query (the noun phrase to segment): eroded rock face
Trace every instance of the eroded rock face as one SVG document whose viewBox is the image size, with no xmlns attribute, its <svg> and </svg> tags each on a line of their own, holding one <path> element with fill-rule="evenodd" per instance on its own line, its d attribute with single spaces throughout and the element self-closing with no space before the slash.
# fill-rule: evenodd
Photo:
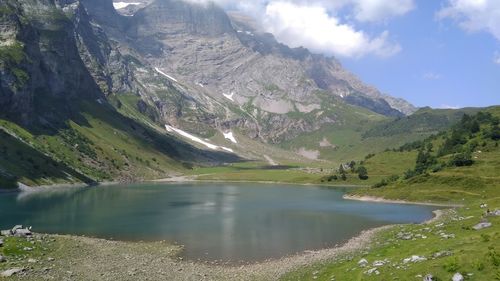
<svg viewBox="0 0 500 281">
<path fill-rule="evenodd" d="M 56 115 L 73 115 L 71 104 L 67 101 L 83 98 L 98 98 L 101 94 L 80 56 L 80 52 L 75 40 L 77 24 L 84 12 L 78 2 L 68 1 L 58 1 L 58 7 L 54 3 L 43 1 L 34 1 L 30 2 L 6 0 L 6 8 L 0 20 L 0 25 L 5 27 L 0 32 L 3 41 L 2 50 L 9 49 L 14 55 L 3 61 L 0 67 L 0 104 L 3 114 L 27 124 L 34 121 L 44 115 L 44 120 Z M 50 107 L 56 107 L 59 111 L 47 112 Z M 75 22 L 70 21 L 65 13 L 71 14 Z M 58 108 L 57 103 L 67 105 Z"/>
<path fill-rule="evenodd" d="M 0 66 L 0 103 L 3 113 L 27 123 L 42 119 L 45 123 L 57 122 L 61 117 L 78 114 L 73 101 L 83 99 L 97 100 L 101 102 L 112 101 L 114 95 L 132 95 L 137 98 L 136 109 L 155 122 L 172 124 L 204 137 L 210 137 L 217 130 L 225 130 L 237 127 L 248 136 L 267 142 L 277 143 L 320 128 L 325 124 L 344 123 L 343 115 L 337 113 L 337 107 L 352 104 L 389 116 L 398 116 L 412 112 L 414 108 L 404 101 L 385 96 L 374 88 L 364 84 L 352 74 L 344 70 L 336 59 L 312 54 L 304 48 L 292 49 L 277 42 L 272 35 L 260 32 L 240 18 L 231 18 L 220 8 L 212 4 L 204 5 L 190 4 L 180 0 L 158 0 L 141 4 L 143 8 L 135 11 L 133 16 L 122 16 L 114 10 L 112 0 L 61 0 L 53 1 L 35 0 L 29 5 L 22 1 L 4 0 L 11 11 L 1 17 L 0 37 L 3 44 L 20 44 L 21 59 Z"/>
</svg>

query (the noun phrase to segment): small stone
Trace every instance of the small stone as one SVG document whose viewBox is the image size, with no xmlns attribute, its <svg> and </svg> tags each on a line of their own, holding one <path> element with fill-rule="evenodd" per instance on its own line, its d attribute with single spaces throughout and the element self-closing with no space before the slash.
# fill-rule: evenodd
<svg viewBox="0 0 500 281">
<path fill-rule="evenodd" d="M 483 228 L 488 228 L 492 226 L 492 223 L 488 222 L 482 222 L 478 224 L 477 223 L 474 227 L 473 225 L 473 229 L 478 230 L 485 229 Z"/>
<path fill-rule="evenodd" d="M 365 273 L 369 275 L 374 274 L 379 275 L 380 273 L 377 268 L 372 268 L 367 271 Z"/>
<path fill-rule="evenodd" d="M 459 273 L 455 273 L 452 278 L 452 281 L 463 281 L 464 279 L 463 275 Z"/>
<path fill-rule="evenodd" d="M 35 259 L 30 258 L 29 260 L 28 258 L 28 263 L 35 263 L 38 261 Z"/>
<path fill-rule="evenodd" d="M 433 258 L 439 258 L 453 255 L 454 254 L 450 251 L 440 251 L 442 252 L 438 252 L 433 254 Z"/>
<path fill-rule="evenodd" d="M 384 265 L 386 263 L 383 261 L 377 260 L 379 261 L 374 261 L 372 265 L 376 267 L 379 267 Z"/>
<path fill-rule="evenodd" d="M 48 257 L 47 260 L 50 261 L 55 261 L 55 259 L 51 257 Z"/>
<path fill-rule="evenodd" d="M 34 249 L 29 247 L 24 247 L 23 250 L 26 251 L 31 251 Z"/>
<path fill-rule="evenodd" d="M 22 272 L 25 269 L 21 268 L 11 268 L 13 269 L 6 270 L 1 273 L 0 276 L 5 277 L 9 277 L 18 273 Z"/>
<path fill-rule="evenodd" d="M 6 262 L 6 258 L 4 256 L 0 255 L 0 264 L 2 262 Z"/>
</svg>

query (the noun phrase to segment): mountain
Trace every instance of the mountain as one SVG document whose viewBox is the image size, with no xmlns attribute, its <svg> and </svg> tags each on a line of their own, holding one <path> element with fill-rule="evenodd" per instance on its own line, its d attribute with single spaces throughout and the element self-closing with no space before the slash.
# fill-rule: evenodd
<svg viewBox="0 0 500 281">
<path fill-rule="evenodd" d="M 222 151 L 211 151 L 198 148 L 165 134 L 162 127 L 124 115 L 110 103 L 113 93 L 131 90 L 127 68 L 129 63 L 114 47 L 101 28 L 92 23 L 85 7 L 79 1 L 23 1 L 1 0 L 0 5 L 1 35 L 0 60 L 0 129 L 2 133 L 0 163 L 1 182 L 19 181 L 29 185 L 40 185 L 58 183 L 91 183 L 116 180 L 127 181 L 164 177 L 179 174 L 194 164 L 211 165 L 239 161 L 239 156 Z"/>
<path fill-rule="evenodd" d="M 260 31 L 247 18 L 226 12 L 215 4 L 201 5 L 174 0 L 137 1 L 118 11 L 111 0 L 0 0 L 0 39 L 0 128 L 11 137 L 1 139 L 4 148 L 17 148 L 23 156 L 12 163 L 13 157 L 0 158 L 0 170 L 5 178 L 16 178 L 33 185 L 67 182 L 127 181 L 170 176 L 183 173 L 193 165 L 215 165 L 247 159 L 283 163 L 307 162 L 316 159 L 303 147 L 288 145 L 295 140 L 312 135 L 319 137 L 318 142 L 335 134 L 342 128 L 362 134 L 374 125 L 413 113 L 416 109 L 404 100 L 392 98 L 365 84 L 353 74 L 345 70 L 335 58 L 314 54 L 303 48 L 290 48 L 276 41 L 273 35 Z M 63 177 L 42 163 L 51 161 L 72 171 Z M 336 154 L 320 153 L 323 159 L 338 161 Z M 35 166 L 42 171 L 34 174 L 29 172 Z"/>
</svg>

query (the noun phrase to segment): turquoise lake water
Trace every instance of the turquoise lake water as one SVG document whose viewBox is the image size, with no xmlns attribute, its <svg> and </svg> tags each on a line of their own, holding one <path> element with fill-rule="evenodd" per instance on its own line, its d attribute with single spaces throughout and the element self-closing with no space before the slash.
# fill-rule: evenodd
<svg viewBox="0 0 500 281">
<path fill-rule="evenodd" d="M 303 251 L 331 247 L 346 241 L 366 229 L 389 224 L 402 223 L 418 223 L 430 218 L 435 207 L 350 201 L 342 199 L 343 190 L 322 187 L 267 184 L 198 183 L 194 184 L 141 184 L 86 188 L 55 189 L 48 191 L 32 193 L 0 193 L 0 229 L 6 229 L 18 224 L 31 225 L 36 232 L 80 235 L 129 241 L 148 240 L 164 240 L 185 245 L 184 256 L 194 260 L 255 261 L 271 258 L 276 258 Z"/>
</svg>

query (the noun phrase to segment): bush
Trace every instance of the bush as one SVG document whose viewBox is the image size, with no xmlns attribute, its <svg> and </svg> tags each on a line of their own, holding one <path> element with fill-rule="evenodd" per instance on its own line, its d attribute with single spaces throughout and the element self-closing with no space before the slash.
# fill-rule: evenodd
<svg viewBox="0 0 500 281">
<path fill-rule="evenodd" d="M 372 187 L 373 188 L 380 188 L 388 185 L 388 183 L 384 178 L 383 180 L 379 182 L 374 184 Z"/>
<path fill-rule="evenodd" d="M 443 165 L 444 164 L 438 163 L 436 164 L 431 167 L 431 171 L 434 173 L 441 171 L 444 168 Z"/>
<path fill-rule="evenodd" d="M 407 170 L 404 174 L 404 179 L 409 179 L 414 177 L 418 175 L 418 173 L 414 170 L 408 169 L 410 170 Z"/>
<path fill-rule="evenodd" d="M 460 167 L 465 166 L 470 166 L 475 162 L 472 160 L 472 156 L 471 153 L 457 153 L 459 154 L 455 154 L 451 160 L 450 159 L 449 165 L 452 166 Z"/>
<path fill-rule="evenodd" d="M 334 180 L 336 180 L 334 181 L 338 180 L 338 176 L 336 175 L 332 175 L 328 177 L 327 176 L 327 181 L 330 182 Z"/>
<path fill-rule="evenodd" d="M 458 259 L 456 258 L 450 258 L 443 266 L 443 268 L 448 272 L 457 272 L 459 269 L 460 268 L 458 263 Z"/>
</svg>

